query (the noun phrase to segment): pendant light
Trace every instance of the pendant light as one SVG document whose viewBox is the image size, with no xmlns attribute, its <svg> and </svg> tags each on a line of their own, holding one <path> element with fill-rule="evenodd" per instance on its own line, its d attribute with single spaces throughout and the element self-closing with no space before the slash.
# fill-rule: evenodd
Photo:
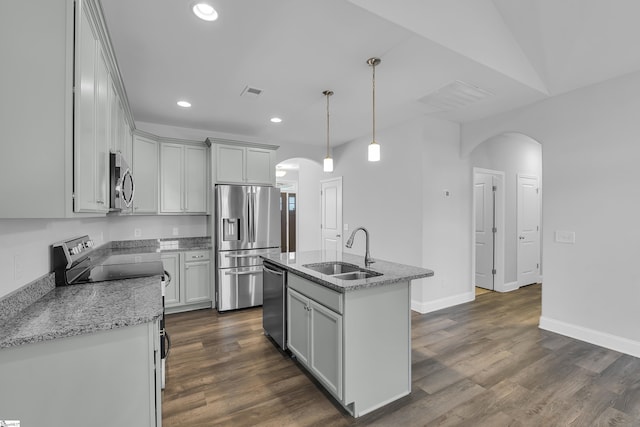
<svg viewBox="0 0 640 427">
<path fill-rule="evenodd" d="M 326 123 L 327 127 L 327 150 L 326 157 L 324 160 L 324 169 L 323 167 L 324 172 L 333 172 L 333 160 L 330 156 L 330 152 L 329 131 L 330 130 L 329 123 L 329 97 L 333 95 L 333 91 L 327 90 L 322 92 L 326 97 L 326 115 L 327 119 Z"/>
<path fill-rule="evenodd" d="M 372 141 L 368 147 L 368 161 L 375 162 L 380 160 L 380 145 L 376 142 L 375 137 L 375 67 L 380 64 L 381 60 L 380 58 L 372 57 L 367 60 L 367 64 L 372 67 L 373 72 L 372 85 L 372 113 Z"/>
</svg>

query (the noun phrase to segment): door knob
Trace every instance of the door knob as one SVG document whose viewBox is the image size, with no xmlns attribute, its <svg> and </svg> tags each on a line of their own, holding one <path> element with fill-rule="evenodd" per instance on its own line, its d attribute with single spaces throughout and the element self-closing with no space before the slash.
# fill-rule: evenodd
<svg viewBox="0 0 640 427">
<path fill-rule="evenodd" d="M 338 237 L 338 238 L 342 236 L 339 234 L 337 234 L 336 237 Z"/>
<path fill-rule="evenodd" d="M 523 236 L 519 236 L 520 241 L 521 240 L 524 240 L 526 238 Z"/>
</svg>

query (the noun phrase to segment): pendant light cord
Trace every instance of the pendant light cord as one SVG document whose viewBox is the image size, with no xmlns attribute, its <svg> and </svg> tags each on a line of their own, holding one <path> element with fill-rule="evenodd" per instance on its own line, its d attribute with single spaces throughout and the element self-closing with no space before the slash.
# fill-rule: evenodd
<svg viewBox="0 0 640 427">
<path fill-rule="evenodd" d="M 373 72 L 372 85 L 372 107 L 373 105 L 372 114 L 372 122 L 373 126 L 372 133 L 372 140 L 374 144 L 375 142 L 375 127 L 376 129 L 375 122 L 375 66 L 376 68 L 375 61 L 372 65 Z"/>
<path fill-rule="evenodd" d="M 329 99 L 331 92 L 327 91 L 326 93 L 326 97 L 327 103 L 326 101 L 327 119 L 327 158 L 331 157 L 330 156 L 330 141 L 329 136 L 330 126 L 329 105 Z"/>
</svg>

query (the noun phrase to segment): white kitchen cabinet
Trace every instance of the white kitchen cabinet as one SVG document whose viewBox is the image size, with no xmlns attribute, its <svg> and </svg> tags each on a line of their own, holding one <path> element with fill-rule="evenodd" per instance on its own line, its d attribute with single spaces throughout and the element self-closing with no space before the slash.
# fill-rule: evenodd
<svg viewBox="0 0 640 427">
<path fill-rule="evenodd" d="M 171 283 L 165 289 L 165 303 L 166 313 L 174 313 L 212 307 L 211 263 L 209 250 L 195 250 L 164 254 L 160 255 L 165 268 L 172 278 Z M 172 269 L 177 269 L 174 273 Z"/>
<path fill-rule="evenodd" d="M 159 178 L 158 159 L 158 142 L 146 137 L 135 135 L 133 139 L 133 157 L 131 167 L 134 180 L 135 190 L 133 202 L 133 214 L 157 214 L 158 208 L 158 182 Z"/>
<path fill-rule="evenodd" d="M 169 214 L 186 213 L 206 214 L 208 197 L 207 184 L 207 151 L 206 147 L 195 146 L 183 144 L 169 143 L 162 142 L 160 146 L 160 212 Z"/>
<path fill-rule="evenodd" d="M 1 180 L 0 193 L 6 199 L 20 202 L 0 204 L 0 218 L 66 218 L 96 216 L 104 216 L 108 209 L 108 202 L 103 184 L 108 180 L 107 154 L 111 145 L 102 146 L 105 140 L 104 125 L 108 123 L 107 140 L 111 139 L 111 119 L 109 79 L 113 82 L 125 108 L 127 103 L 102 15 L 98 0 L 31 0 L 33 1 L 0 2 L 0 47 L 3 63 L 13 65 L 4 67 L 0 91 L 4 99 L 11 99 L 12 105 L 0 115 L 0 126 L 9 151 L 0 157 L 0 168 L 5 176 L 17 178 Z M 125 122 L 130 117 L 125 113 Z"/>
<path fill-rule="evenodd" d="M 211 277 L 210 260 L 204 258 L 208 258 L 208 253 L 200 252 L 185 252 L 184 273 L 184 287 L 185 291 L 184 298 L 185 303 L 188 304 L 203 302 L 211 302 Z"/>
<path fill-rule="evenodd" d="M 226 143 L 216 142 L 209 139 L 207 140 L 212 146 L 212 151 L 214 170 L 214 183 L 235 184 L 250 184 L 275 185 L 275 150 L 277 146 L 244 143 L 228 141 Z"/>
<path fill-rule="evenodd" d="M 3 385 L 0 389 L 0 413 L 11 419 L 19 419 L 23 426 L 47 426 L 84 427 L 131 426 L 160 427 L 162 423 L 159 354 L 159 321 L 24 345 L 0 350 L 0 375 Z"/>
<path fill-rule="evenodd" d="M 288 305 L 288 346 L 291 351 L 338 400 L 342 400 L 342 371 L 343 363 L 342 340 L 342 316 L 314 300 L 292 289 L 288 289 L 287 301 Z"/>
<path fill-rule="evenodd" d="M 107 160 L 109 115 L 108 94 L 108 69 L 98 41 L 96 32 L 87 8 L 81 8 L 77 24 L 77 32 L 76 71 L 77 75 L 76 98 L 76 114 L 74 148 L 75 159 L 74 166 L 74 211 L 79 212 L 107 212 L 109 207 L 107 197 L 108 165 L 104 165 Z"/>
<path fill-rule="evenodd" d="M 173 307 L 181 304 L 180 295 L 181 290 L 180 283 L 180 253 L 165 253 L 161 255 L 161 260 L 167 277 L 165 277 L 165 307 Z"/>
</svg>

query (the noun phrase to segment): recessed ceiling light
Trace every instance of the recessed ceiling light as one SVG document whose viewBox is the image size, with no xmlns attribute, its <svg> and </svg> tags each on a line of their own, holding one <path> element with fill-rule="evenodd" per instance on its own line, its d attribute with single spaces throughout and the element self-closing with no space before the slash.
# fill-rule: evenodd
<svg viewBox="0 0 640 427">
<path fill-rule="evenodd" d="M 208 21 L 214 21 L 218 19 L 218 12 L 214 9 L 212 5 L 205 1 L 198 1 L 193 4 L 192 9 L 194 14 L 201 19 Z"/>
<path fill-rule="evenodd" d="M 186 101 L 182 100 L 177 102 L 177 105 L 184 108 L 188 108 L 191 107 L 191 103 L 190 103 Z"/>
<path fill-rule="evenodd" d="M 282 121 L 282 119 L 278 117 L 273 117 L 269 120 L 273 123 L 281 123 Z"/>
</svg>

